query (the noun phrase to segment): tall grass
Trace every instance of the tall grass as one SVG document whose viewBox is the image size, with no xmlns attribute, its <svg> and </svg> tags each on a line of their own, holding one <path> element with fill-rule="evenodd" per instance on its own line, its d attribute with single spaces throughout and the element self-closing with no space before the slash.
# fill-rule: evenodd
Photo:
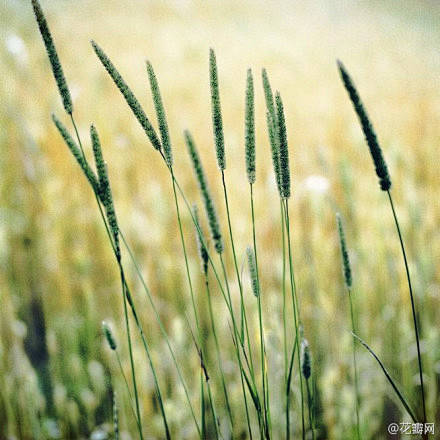
<svg viewBox="0 0 440 440">
<path fill-rule="evenodd" d="M 72 100 L 49 27 L 38 1 L 31 0 L 71 131 L 59 117 L 53 117 L 54 123 L 85 179 L 76 177 L 67 165 L 64 171 L 70 184 L 69 193 L 76 202 L 67 222 L 52 221 L 54 230 L 61 231 L 75 222 L 78 209 L 83 222 L 92 222 L 86 233 L 72 233 L 61 259 L 44 235 L 39 254 L 30 248 L 24 271 L 10 274 L 10 280 L 28 279 L 31 291 L 55 274 L 44 269 L 37 255 L 45 254 L 53 266 L 58 258 L 75 286 L 78 311 L 68 305 L 72 323 L 46 297 L 36 320 L 45 328 L 40 337 L 47 345 L 47 361 L 54 390 L 43 384 L 16 312 L 21 304 L 14 293 L 2 297 L 2 316 L 15 317 L 1 322 L 1 352 L 21 360 L 23 371 L 8 371 L 9 358 L 1 357 L 0 435 L 29 438 L 88 437 L 107 431 L 108 437 L 171 438 L 346 438 L 356 431 L 357 438 L 382 438 L 389 420 L 398 423 L 409 415 L 414 423 L 430 421 L 439 411 L 435 402 L 435 348 L 421 360 L 423 343 L 435 347 L 435 318 L 427 319 L 425 298 L 416 305 L 412 287 L 409 267 L 420 243 L 409 233 L 408 259 L 390 191 L 390 179 L 373 131 L 350 79 L 343 78 L 362 122 L 383 190 L 388 193 L 404 259 L 416 336 L 414 350 L 418 357 L 420 390 L 413 386 L 411 368 L 407 367 L 408 352 L 397 353 L 396 336 L 409 343 L 408 324 L 403 318 L 401 332 L 387 338 L 374 329 L 390 322 L 395 332 L 397 316 L 405 318 L 405 309 L 380 293 L 385 290 L 402 291 L 397 257 L 391 250 L 393 242 L 376 240 L 378 260 L 385 252 L 392 277 L 379 273 L 371 276 L 371 261 L 362 254 L 362 246 L 372 243 L 368 230 L 357 227 L 358 218 L 346 217 L 353 231 L 352 246 L 356 271 L 356 308 L 352 302 L 348 258 L 341 240 L 345 283 L 349 291 L 349 315 L 339 306 L 337 248 L 333 235 L 335 204 L 346 208 L 346 194 L 354 193 L 349 212 L 362 217 L 365 207 L 357 183 L 343 178 L 344 192 L 340 193 L 332 174 L 331 196 L 310 196 L 302 178 L 309 162 L 304 159 L 304 132 L 288 90 L 274 93 L 263 68 L 263 88 L 255 87 L 251 68 L 242 70 L 247 83 L 236 102 L 222 74 L 229 75 L 223 52 L 218 65 L 213 49 L 209 54 L 209 80 L 192 88 L 187 105 L 192 108 L 194 96 L 205 97 L 207 111 L 211 94 L 212 131 L 220 180 L 213 176 L 206 125 L 210 128 L 208 114 L 196 124 L 191 117 L 184 122 L 191 131 L 175 131 L 178 102 L 171 100 L 170 73 L 161 69 L 161 88 L 151 61 L 147 61 L 143 82 L 149 82 L 152 101 L 145 106 L 101 47 L 94 40 L 91 47 L 108 74 L 99 76 L 99 88 L 116 87 L 153 147 L 132 163 L 138 140 L 127 146 L 120 160 L 112 149 L 111 126 L 97 113 L 88 141 L 84 133 L 81 101 Z M 353 366 L 340 354 L 350 347 L 341 334 L 351 324 L 352 342 L 362 341 L 368 352 L 352 347 Z M 243 114 L 236 118 L 231 114 L 231 102 L 244 104 L 244 136 L 230 137 L 230 122 L 243 127 Z M 43 137 L 50 160 L 66 163 L 56 138 Z M 36 237 L 43 222 L 26 206 L 35 219 L 17 249 L 26 249 L 27 236 Z M 27 375 L 29 387 L 11 400 L 11 385 Z M 25 187 L 48 191 L 50 179 L 42 178 Z M 195 173 L 188 172 L 183 146 L 187 147 Z M 16 148 L 10 163 L 29 160 Z M 267 175 L 271 156 L 275 176 L 274 183 Z M 35 403 L 38 415 L 26 410 L 26 401 Z M 411 410 L 421 399 L 423 417 Z M 199 198 L 204 208 L 197 212 L 192 199 Z M 14 267 L 19 267 L 24 250 L 14 258 Z M 74 315 L 83 320 L 71 331 Z M 134 190 L 122 188 L 123 176 Z M 143 185 L 145 175 L 151 174 L 150 186 Z M 377 359 L 380 369 L 371 364 L 370 354 Z M 367 345 L 363 340 L 371 340 L 377 354 Z M 29 267 L 37 274 L 25 278 Z M 104 109 L 111 92 L 102 99 Z M 210 236 L 202 233 L 208 223 Z M 423 322 L 423 340 L 418 329 Z M 69 290 L 60 282 L 59 291 Z M 103 333 L 98 326 L 104 318 Z M 274 82 L 283 84 L 278 74 Z M 370 393 L 382 387 L 383 393 Z M 350 378 L 354 375 L 354 394 Z M 387 379 L 392 388 L 383 387 Z M 122 298 L 112 294 L 119 290 Z"/>
</svg>

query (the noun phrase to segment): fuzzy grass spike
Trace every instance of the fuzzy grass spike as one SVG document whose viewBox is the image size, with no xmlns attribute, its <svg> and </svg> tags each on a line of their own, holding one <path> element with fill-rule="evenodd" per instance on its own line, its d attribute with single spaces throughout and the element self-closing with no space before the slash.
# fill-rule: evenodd
<svg viewBox="0 0 440 440">
<path fill-rule="evenodd" d="M 71 96 L 65 77 L 52 36 L 49 29 L 47 22 L 40 4 L 38 0 L 32 0 L 32 4 L 35 16 L 49 59 L 54 77 L 62 100 L 63 106 L 68 115 L 72 115 L 73 111 L 73 106 Z"/>
</svg>

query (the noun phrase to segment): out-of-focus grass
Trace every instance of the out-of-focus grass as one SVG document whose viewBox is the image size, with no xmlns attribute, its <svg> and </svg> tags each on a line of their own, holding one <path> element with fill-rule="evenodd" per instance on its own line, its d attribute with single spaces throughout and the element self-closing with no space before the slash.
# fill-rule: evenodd
<svg viewBox="0 0 440 440">
<path fill-rule="evenodd" d="M 188 302 L 181 254 L 167 171 L 91 50 L 89 39 L 94 38 L 107 52 L 150 114 L 154 115 L 144 61 L 147 57 L 153 64 L 160 83 L 174 146 L 175 172 L 192 198 L 198 197 L 183 141 L 182 128 L 191 129 L 201 150 L 214 195 L 222 195 L 215 162 L 209 102 L 208 48 L 216 48 L 225 128 L 231 208 L 239 256 L 251 240 L 250 214 L 241 201 L 247 196 L 244 166 L 244 91 L 247 67 L 253 67 L 256 80 L 257 178 L 255 192 L 259 255 L 271 383 L 281 383 L 275 372 L 282 364 L 280 265 L 277 194 L 270 164 L 260 72 L 263 66 L 268 70 L 273 87 L 283 93 L 291 150 L 293 189 L 291 212 L 295 267 L 304 323 L 313 356 L 327 438 L 352 438 L 354 414 L 348 307 L 341 275 L 334 212 L 339 209 L 344 217 L 354 272 L 354 299 L 358 312 L 359 332 L 369 342 L 416 403 L 416 358 L 403 265 L 387 204 L 379 190 L 358 123 L 338 77 L 334 59 L 341 58 L 352 73 L 381 140 L 393 182 L 393 191 L 408 249 L 420 314 L 430 422 L 440 420 L 437 398 L 440 385 L 439 329 L 440 282 L 436 264 L 440 259 L 439 155 L 437 145 L 440 137 L 439 56 L 440 33 L 436 30 L 440 9 L 436 3 L 378 1 L 342 2 L 321 1 L 299 2 L 110 1 L 42 2 L 74 97 L 75 115 L 84 140 L 91 122 L 99 128 L 109 169 L 120 223 L 129 240 L 156 299 L 189 381 L 193 380 L 198 355 L 186 356 L 192 349 L 183 314 Z M 50 113 L 63 114 L 29 2 L 8 1 L 1 3 L 0 66 L 1 80 L 0 235 L 0 437 L 46 438 L 40 420 L 47 412 L 37 379 L 23 347 L 31 329 L 29 309 L 31 298 L 43 298 L 55 403 L 65 437 L 87 436 L 97 425 L 112 420 L 107 378 L 124 392 L 114 361 L 107 355 L 100 331 L 100 320 L 109 318 L 122 342 L 123 336 L 117 271 L 89 188 L 51 123 Z M 362 432 L 365 438 L 384 438 L 387 422 L 403 420 L 384 378 L 368 356 L 359 351 Z M 185 404 L 163 342 L 154 343 L 154 355 L 162 365 L 161 378 L 169 385 L 167 404 L 174 428 L 179 427 L 181 437 L 191 436 Z M 144 296 L 133 278 L 138 304 L 146 310 L 142 317 L 152 341 L 161 341 Z M 153 413 L 153 385 L 146 369 L 141 385 L 144 413 Z M 226 314 L 219 327 L 227 348 L 232 349 Z M 126 428 L 133 424 L 126 404 L 120 422 Z M 155 436 L 161 426 L 156 414 L 147 430 Z M 193 246 L 191 264 L 195 274 L 198 264 Z M 239 384 L 232 366 L 227 380 Z M 142 353 L 137 353 L 138 365 L 146 363 Z M 273 391 L 272 403 L 281 406 Z"/>
</svg>

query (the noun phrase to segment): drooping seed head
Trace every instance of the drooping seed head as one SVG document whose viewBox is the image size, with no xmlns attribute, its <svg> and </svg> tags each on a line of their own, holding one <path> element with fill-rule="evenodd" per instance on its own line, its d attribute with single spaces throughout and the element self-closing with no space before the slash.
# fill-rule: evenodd
<svg viewBox="0 0 440 440">
<path fill-rule="evenodd" d="M 111 330 L 108 324 L 104 321 L 102 323 L 102 327 L 104 335 L 109 345 L 109 346 L 113 351 L 117 349 L 117 345 L 115 339 Z"/>
<path fill-rule="evenodd" d="M 108 73 L 122 94 L 125 100 L 145 132 L 150 141 L 155 149 L 161 151 L 161 144 L 154 129 L 139 102 L 127 84 L 113 64 L 98 44 L 92 40 L 91 42 L 93 49 Z"/>
<path fill-rule="evenodd" d="M 206 242 L 205 238 L 204 238 L 199 219 L 197 206 L 198 205 L 194 204 L 192 210 L 195 223 L 196 227 L 196 233 L 197 247 L 201 263 L 202 271 L 206 277 L 208 273 L 209 264 L 208 266 L 209 261 L 209 257 L 207 249 L 205 244 Z"/>
<path fill-rule="evenodd" d="M 254 295 L 254 296 L 258 298 L 260 294 L 260 289 L 257 271 L 255 256 L 253 249 L 249 246 L 248 246 L 246 250 L 247 257 L 248 261 L 249 273 L 252 287 L 252 291 Z"/>
<path fill-rule="evenodd" d="M 223 252 L 223 242 L 217 215 L 207 182 L 204 170 L 201 163 L 200 158 L 193 139 L 191 135 L 188 131 L 184 132 L 185 139 L 193 166 L 201 192 L 205 207 L 211 233 L 215 246 L 216 251 L 220 254 Z"/>
<path fill-rule="evenodd" d="M 280 174 L 281 197 L 287 200 L 290 196 L 290 174 L 289 157 L 287 135 L 283 105 L 281 97 L 279 92 L 276 92 L 275 100 L 276 108 L 276 115 L 277 117 L 276 122 L 278 139 Z"/>
<path fill-rule="evenodd" d="M 310 378 L 311 374 L 311 354 L 309 345 L 307 339 L 303 338 L 301 345 L 302 357 L 302 373 L 306 380 Z"/>
<path fill-rule="evenodd" d="M 220 101 L 218 77 L 216 58 L 214 50 L 211 47 L 210 52 L 209 68 L 210 76 L 211 100 L 212 114 L 214 137 L 217 159 L 219 169 L 223 171 L 226 167 L 225 151 L 224 146 L 224 140 L 222 118 Z"/>
<path fill-rule="evenodd" d="M 340 246 L 341 254 L 343 271 L 345 283 L 348 288 L 351 288 L 352 284 L 352 274 L 351 269 L 348 252 L 347 250 L 345 236 L 342 222 L 341 217 L 338 212 L 336 215 Z"/>
<path fill-rule="evenodd" d="M 256 182 L 256 168 L 255 145 L 255 119 L 254 96 L 254 89 L 253 78 L 251 69 L 248 69 L 247 76 L 245 106 L 245 154 L 247 178 L 251 185 Z"/>
<path fill-rule="evenodd" d="M 146 61 L 148 75 L 151 89 L 159 127 L 163 152 L 167 166 L 170 168 L 173 166 L 173 156 L 171 147 L 171 143 L 167 120 L 158 83 L 152 64 L 148 61 Z"/>
<path fill-rule="evenodd" d="M 59 132 L 63 138 L 66 144 L 80 166 L 84 174 L 88 180 L 93 190 L 96 194 L 100 194 L 100 188 L 99 184 L 98 179 L 81 152 L 80 149 L 69 133 L 66 128 L 56 116 L 52 114 L 52 119 Z"/>
<path fill-rule="evenodd" d="M 341 78 L 360 121 L 364 135 L 370 151 L 374 164 L 377 176 L 379 177 L 380 186 L 383 191 L 388 191 L 391 186 L 391 182 L 386 163 L 374 129 L 355 86 L 352 80 L 341 61 L 338 60 L 337 62 Z"/>
<path fill-rule="evenodd" d="M 62 100 L 63 106 L 66 112 L 71 115 L 73 111 L 73 106 L 71 96 L 57 52 L 45 17 L 40 4 L 38 0 L 32 0 L 32 4 L 35 16 L 49 59 L 54 77 Z"/>
</svg>

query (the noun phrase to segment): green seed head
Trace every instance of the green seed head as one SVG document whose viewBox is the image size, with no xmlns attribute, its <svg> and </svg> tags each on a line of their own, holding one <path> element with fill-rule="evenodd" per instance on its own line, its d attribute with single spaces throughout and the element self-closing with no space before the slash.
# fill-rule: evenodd
<svg viewBox="0 0 440 440">
<path fill-rule="evenodd" d="M 161 138 L 164 157 L 168 167 L 171 168 L 173 165 L 173 156 L 171 147 L 171 143 L 167 120 L 163 104 L 159 87 L 155 73 L 153 67 L 149 61 L 146 61 L 148 75 L 157 117 L 159 125 L 159 130 Z"/>
<path fill-rule="evenodd" d="M 107 165 L 104 160 L 100 140 L 96 128 L 93 124 L 90 129 L 92 144 L 99 181 L 99 191 L 98 196 L 105 208 L 107 220 L 111 230 L 115 246 L 115 250 L 118 258 L 120 258 L 119 231 L 110 183 L 109 181 Z"/>
<path fill-rule="evenodd" d="M 99 195 L 100 189 L 98 179 L 86 160 L 83 155 L 79 148 L 69 133 L 66 128 L 56 116 L 52 114 L 52 118 L 59 132 L 81 168 L 84 174 L 88 180 L 94 192 Z"/>
<path fill-rule="evenodd" d="M 267 110 L 270 114 L 274 121 L 276 120 L 276 115 L 273 95 L 272 90 L 267 73 L 266 69 L 262 69 L 262 79 L 266 105 Z"/>
<path fill-rule="evenodd" d="M 256 168 L 255 161 L 256 163 L 255 152 L 255 120 L 254 97 L 254 89 L 253 78 L 251 69 L 248 69 L 247 74 L 245 109 L 245 149 L 246 169 L 248 180 L 251 185 L 256 182 Z"/>
<path fill-rule="evenodd" d="M 211 99 L 212 115 L 215 145 L 217 157 L 218 168 L 223 171 L 226 167 L 223 128 L 220 101 L 217 66 L 215 52 L 211 47 L 210 52 L 210 59 L 209 63 L 210 77 Z"/>
<path fill-rule="evenodd" d="M 202 271 L 206 277 L 208 273 L 209 261 L 209 257 L 207 249 L 205 245 L 206 241 L 203 235 L 203 231 L 202 231 L 199 219 L 197 206 L 198 205 L 194 204 L 192 210 L 196 226 L 196 231 L 197 247 L 202 267 Z"/>
<path fill-rule="evenodd" d="M 387 166 L 382 153 L 376 134 L 361 100 L 354 83 L 345 68 L 341 61 L 338 60 L 337 62 L 341 78 L 360 121 L 365 138 L 369 147 L 374 164 L 377 176 L 379 177 L 380 186 L 383 191 L 388 191 L 391 186 L 391 182 Z"/>
<path fill-rule="evenodd" d="M 32 0 L 32 4 L 36 20 L 48 55 L 52 70 L 63 104 L 65 110 L 70 116 L 73 111 L 73 106 L 71 96 L 55 46 L 46 20 L 40 4 L 38 0 Z"/>
<path fill-rule="evenodd" d="M 194 170 L 196 175 L 203 199 L 211 233 L 215 246 L 216 251 L 220 254 L 223 252 L 223 242 L 217 215 L 207 182 L 204 170 L 201 163 L 200 158 L 193 139 L 191 135 L 188 131 L 185 131 L 184 135 Z"/>
<path fill-rule="evenodd" d="M 161 144 L 154 129 L 140 104 L 127 84 L 108 57 L 100 47 L 99 45 L 92 40 L 91 42 L 93 49 L 108 73 L 122 94 L 125 100 L 142 127 L 153 146 L 157 150 L 161 151 Z"/>
<path fill-rule="evenodd" d="M 276 122 L 278 140 L 280 171 L 280 177 L 281 197 L 287 200 L 290 196 L 290 174 L 289 157 L 286 126 L 285 121 L 284 110 L 282 100 L 278 91 L 275 97 L 277 119 Z"/>
<path fill-rule="evenodd" d="M 271 154 L 273 167 L 277 186 L 280 197 L 282 197 L 281 182 L 280 159 L 279 145 L 278 140 L 275 121 L 269 111 L 267 111 L 266 116 L 267 125 L 270 145 L 271 149 Z"/>
<path fill-rule="evenodd" d="M 114 338 L 113 334 L 110 328 L 106 322 L 104 320 L 102 323 L 102 328 L 105 336 L 110 348 L 114 351 L 117 347 L 116 342 Z"/>
<path fill-rule="evenodd" d="M 260 290 L 258 278 L 257 271 L 255 256 L 253 249 L 252 249 L 249 245 L 246 250 L 247 257 L 248 261 L 249 272 L 251 281 L 253 295 L 258 298 L 260 294 Z"/>
<path fill-rule="evenodd" d="M 343 271 L 344 275 L 345 283 L 348 288 L 351 288 L 352 284 L 352 275 L 349 257 L 346 245 L 345 236 L 342 222 L 341 217 L 338 212 L 336 215 L 340 246 L 342 259 Z"/>
<path fill-rule="evenodd" d="M 310 378 L 311 374 L 311 357 L 310 348 L 307 339 L 303 338 L 301 345 L 302 353 L 302 373 L 306 380 Z"/>
</svg>

